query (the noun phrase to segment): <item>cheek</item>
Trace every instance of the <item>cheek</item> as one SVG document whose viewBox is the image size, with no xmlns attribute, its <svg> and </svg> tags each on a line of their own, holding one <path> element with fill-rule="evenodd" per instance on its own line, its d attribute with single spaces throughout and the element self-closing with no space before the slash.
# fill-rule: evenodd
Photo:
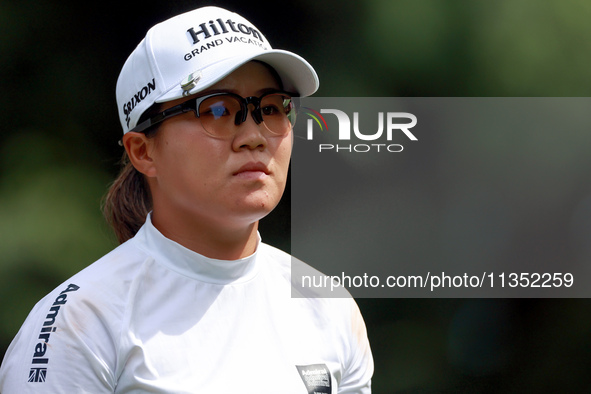
<svg viewBox="0 0 591 394">
<path fill-rule="evenodd" d="M 283 166 L 288 167 L 290 162 L 293 142 L 291 136 L 290 136 L 283 139 L 279 145 L 276 152 L 276 160 Z"/>
<path fill-rule="evenodd" d="M 275 163 L 277 175 L 277 182 L 284 186 L 287 180 L 287 176 L 291 157 L 291 151 L 292 149 L 291 138 L 283 143 L 279 144 L 274 154 L 274 158 L 273 159 Z"/>
<path fill-rule="evenodd" d="M 155 156 L 156 164 L 159 169 L 161 177 L 166 177 L 171 180 L 181 182 L 188 182 L 190 179 L 193 184 L 198 179 L 204 182 L 207 178 L 215 175 L 216 171 L 221 168 L 222 153 L 224 148 L 219 142 L 210 138 L 205 139 L 193 129 L 186 131 L 179 127 L 174 133 L 164 133 L 158 144 L 158 151 Z"/>
</svg>

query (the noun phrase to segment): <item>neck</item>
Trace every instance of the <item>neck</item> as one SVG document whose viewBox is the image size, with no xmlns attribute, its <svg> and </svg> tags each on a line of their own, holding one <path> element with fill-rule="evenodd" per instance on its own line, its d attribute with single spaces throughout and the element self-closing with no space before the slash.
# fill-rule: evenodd
<svg viewBox="0 0 591 394">
<path fill-rule="evenodd" d="M 246 225 L 230 228 L 226 227 L 222 228 L 206 224 L 200 221 L 190 222 L 185 221 L 180 223 L 176 221 L 172 223 L 164 217 L 161 217 L 156 210 L 152 214 L 152 223 L 164 236 L 174 241 L 191 250 L 207 257 L 222 260 L 235 260 L 249 256 L 255 252 L 258 241 L 258 221 Z"/>
</svg>

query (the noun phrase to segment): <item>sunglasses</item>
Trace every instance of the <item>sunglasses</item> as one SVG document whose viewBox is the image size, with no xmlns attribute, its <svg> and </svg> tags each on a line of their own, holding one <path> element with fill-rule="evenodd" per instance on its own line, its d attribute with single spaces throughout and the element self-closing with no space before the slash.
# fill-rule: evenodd
<svg viewBox="0 0 591 394">
<path fill-rule="evenodd" d="M 250 112 L 257 125 L 262 124 L 271 135 L 284 136 L 292 130 L 296 117 L 296 108 L 295 101 L 290 93 L 282 92 L 268 92 L 259 97 L 251 96 L 245 98 L 237 94 L 226 92 L 218 92 L 190 99 L 178 105 L 165 110 L 134 127 L 131 131 L 142 132 L 155 125 L 171 117 L 192 111 L 200 121 L 203 129 L 209 136 L 216 138 L 230 138 L 236 134 L 238 126 L 246 121 L 250 105 L 252 105 Z"/>
</svg>

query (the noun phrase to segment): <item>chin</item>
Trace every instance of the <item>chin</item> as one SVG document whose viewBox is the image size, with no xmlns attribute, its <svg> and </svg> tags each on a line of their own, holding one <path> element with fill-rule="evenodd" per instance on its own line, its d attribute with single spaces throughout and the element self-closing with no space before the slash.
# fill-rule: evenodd
<svg viewBox="0 0 591 394">
<path fill-rule="evenodd" d="M 250 199 L 246 201 L 241 204 L 240 211 L 253 222 L 257 221 L 263 218 L 269 214 L 278 204 L 280 199 L 278 198 L 274 199 L 264 198 L 258 198 L 254 199 Z"/>
</svg>

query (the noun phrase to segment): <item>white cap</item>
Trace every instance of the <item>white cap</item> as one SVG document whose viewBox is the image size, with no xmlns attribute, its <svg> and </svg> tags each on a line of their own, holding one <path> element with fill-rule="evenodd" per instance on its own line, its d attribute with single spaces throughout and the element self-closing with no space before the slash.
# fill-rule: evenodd
<svg viewBox="0 0 591 394">
<path fill-rule="evenodd" d="M 219 7 L 204 7 L 171 18 L 152 27 L 124 64 L 118 79 L 116 92 L 119 115 L 124 134 L 135 127 L 142 113 L 154 104 L 173 100 L 202 91 L 219 81 L 244 64 L 252 60 L 262 61 L 274 68 L 280 77 L 284 89 L 303 97 L 313 94 L 318 88 L 319 83 L 316 72 L 306 60 L 291 52 L 273 49 L 262 33 L 242 16 Z"/>
</svg>

